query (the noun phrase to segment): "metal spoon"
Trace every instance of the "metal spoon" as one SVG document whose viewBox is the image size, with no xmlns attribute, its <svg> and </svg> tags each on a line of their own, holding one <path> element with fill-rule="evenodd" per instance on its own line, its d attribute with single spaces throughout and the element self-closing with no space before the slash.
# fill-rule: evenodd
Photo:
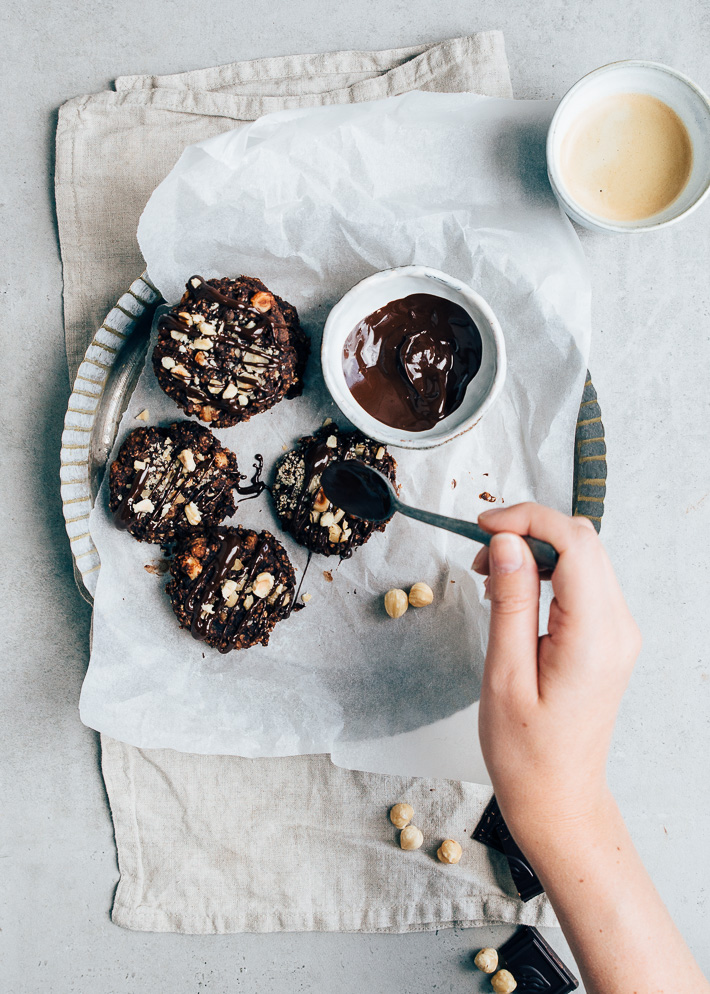
<svg viewBox="0 0 710 994">
<path fill-rule="evenodd" d="M 389 519 L 397 511 L 411 518 L 460 535 L 485 545 L 489 544 L 492 536 L 477 524 L 412 507 L 400 500 L 391 481 L 382 473 L 358 460 L 331 462 L 322 473 L 321 482 L 325 494 L 334 505 L 359 518 L 378 523 Z M 528 536 L 523 538 L 529 547 L 540 570 L 553 571 L 558 561 L 558 552 L 548 543 Z"/>
</svg>

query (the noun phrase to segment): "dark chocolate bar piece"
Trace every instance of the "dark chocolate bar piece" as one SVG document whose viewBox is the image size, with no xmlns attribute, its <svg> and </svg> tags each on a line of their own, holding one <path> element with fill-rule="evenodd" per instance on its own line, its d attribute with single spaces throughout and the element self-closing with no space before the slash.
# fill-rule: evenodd
<svg viewBox="0 0 710 994">
<path fill-rule="evenodd" d="M 539 895 L 544 893 L 544 888 L 531 866 L 511 835 L 506 824 L 502 818 L 497 828 L 497 832 L 503 851 L 506 856 L 515 886 L 522 901 L 526 902 Z"/>
<path fill-rule="evenodd" d="M 526 858 L 512 837 L 500 812 L 495 796 L 493 795 L 471 837 L 505 855 L 507 859 L 513 880 L 521 900 L 526 902 L 544 892 L 543 887 Z"/>
<path fill-rule="evenodd" d="M 503 854 L 504 850 L 498 835 L 498 826 L 503 820 L 496 799 L 494 795 L 485 809 L 482 816 L 471 837 L 477 841 Z"/>
<path fill-rule="evenodd" d="M 523 994 L 568 994 L 579 986 L 578 981 L 539 932 L 533 926 L 522 926 L 499 950 L 499 956 L 517 983 L 517 990 Z"/>
</svg>

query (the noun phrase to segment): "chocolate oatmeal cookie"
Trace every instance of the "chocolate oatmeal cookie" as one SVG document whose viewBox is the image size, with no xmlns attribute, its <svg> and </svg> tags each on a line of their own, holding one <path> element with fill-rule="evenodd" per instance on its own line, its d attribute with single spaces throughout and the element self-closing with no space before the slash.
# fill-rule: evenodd
<svg viewBox="0 0 710 994">
<path fill-rule="evenodd" d="M 303 373 L 309 350 L 308 340 L 301 328 L 295 308 L 270 292 L 260 280 L 245 276 L 207 280 L 195 275 L 189 280 L 180 303 L 159 319 L 157 343 L 153 352 L 153 367 L 160 386 L 187 414 L 195 416 L 217 428 L 230 427 L 272 407 L 285 397 L 294 397 L 301 391 Z"/>
<path fill-rule="evenodd" d="M 203 640 L 223 653 L 236 649 L 248 648 L 259 643 L 267 645 L 275 624 L 289 615 L 294 594 L 295 574 L 284 548 L 268 531 L 257 532 L 239 527 L 219 527 L 194 535 L 183 542 L 176 551 L 170 567 L 172 578 L 166 588 L 181 627 L 189 629 L 194 639 Z"/>
<path fill-rule="evenodd" d="M 221 445 L 208 429 L 193 422 L 181 421 L 166 427 L 147 427 L 135 429 L 128 435 L 110 469 L 109 484 L 110 488 L 109 507 L 119 528 L 124 529 L 140 541 L 164 543 L 186 534 L 199 525 L 208 526 L 218 524 L 233 513 L 236 508 L 232 489 L 239 485 L 240 478 L 236 455 Z"/>
<path fill-rule="evenodd" d="M 378 469 L 395 482 L 396 462 L 383 445 L 368 438 L 358 431 L 344 432 L 331 423 L 321 428 L 313 435 L 300 438 L 298 447 L 288 452 L 279 462 L 272 490 L 276 511 L 284 527 L 298 542 L 314 552 L 348 558 L 356 548 L 367 541 L 374 530 L 383 531 L 386 523 L 375 524 L 349 515 L 330 503 L 320 485 L 321 473 L 332 460 L 357 459 Z"/>
</svg>

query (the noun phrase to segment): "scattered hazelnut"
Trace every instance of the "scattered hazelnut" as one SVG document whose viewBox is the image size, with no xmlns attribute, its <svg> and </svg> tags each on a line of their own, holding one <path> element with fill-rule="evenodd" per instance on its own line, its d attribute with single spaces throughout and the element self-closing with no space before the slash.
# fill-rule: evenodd
<svg viewBox="0 0 710 994">
<path fill-rule="evenodd" d="M 304 593 L 302 596 L 302 600 L 304 604 L 306 604 L 312 599 L 312 595 L 309 593 Z"/>
<path fill-rule="evenodd" d="M 335 518 L 333 512 L 327 511 L 322 513 L 319 522 L 321 527 L 330 528 L 335 522 Z M 314 507 L 315 510 L 315 504 Z"/>
<path fill-rule="evenodd" d="M 135 513 L 139 513 L 154 512 L 154 506 L 153 502 L 149 499 L 145 498 L 133 504 L 133 510 Z"/>
<path fill-rule="evenodd" d="M 240 406 L 247 406 L 248 402 L 248 398 L 243 394 L 242 393 L 239 397 L 238 402 Z"/>
<path fill-rule="evenodd" d="M 193 322 L 193 316 L 188 312 L 179 312 L 178 316 L 187 326 L 192 326 Z"/>
<path fill-rule="evenodd" d="M 491 978 L 491 984 L 496 994 L 511 994 L 517 987 L 517 983 L 511 973 L 507 970 L 503 969 L 494 974 Z"/>
<path fill-rule="evenodd" d="M 229 383 L 225 388 L 222 395 L 223 399 L 231 399 L 237 395 L 238 391 L 236 385 L 233 383 Z"/>
<path fill-rule="evenodd" d="M 384 446 L 380 446 L 377 450 L 376 452 L 375 459 L 378 461 L 382 459 L 385 453 L 385 449 Z"/>
<path fill-rule="evenodd" d="M 210 422 L 218 416 L 219 412 L 218 410 L 209 405 L 204 405 L 201 407 L 199 417 L 206 422 Z"/>
<path fill-rule="evenodd" d="M 210 322 L 202 321 L 199 325 L 199 330 L 202 335 L 209 336 L 216 334 L 216 325 Z"/>
<path fill-rule="evenodd" d="M 173 339 L 179 342 L 184 342 L 188 340 L 188 336 L 185 333 L 172 329 L 170 333 Z"/>
<path fill-rule="evenodd" d="M 178 459 L 182 464 L 187 472 L 193 472 L 196 468 L 196 464 L 191 449 L 183 449 L 178 455 Z"/>
<path fill-rule="evenodd" d="M 201 337 L 195 339 L 192 346 L 198 349 L 207 351 L 212 348 L 213 344 L 212 339 L 205 337 Z"/>
<path fill-rule="evenodd" d="M 271 573 L 267 572 L 262 572 L 256 576 L 253 585 L 253 594 L 259 598 L 265 598 L 270 592 L 274 585 L 275 579 Z"/>
<path fill-rule="evenodd" d="M 190 378 L 190 375 L 187 369 L 181 364 L 176 365 L 173 360 L 173 366 L 171 367 L 172 375 L 177 377 Z M 165 365 L 165 359 L 163 359 L 163 365 Z"/>
<path fill-rule="evenodd" d="M 331 524 L 329 527 L 329 541 L 334 544 L 340 543 L 343 534 L 341 528 L 336 524 Z"/>
<path fill-rule="evenodd" d="M 462 847 L 457 841 L 450 839 L 445 839 L 442 843 L 437 851 L 437 857 L 442 863 L 451 864 L 457 864 L 460 860 L 462 856 Z"/>
<path fill-rule="evenodd" d="M 420 829 L 410 824 L 403 828 L 400 834 L 400 845 L 402 849 L 407 851 L 416 850 L 422 846 L 424 839 L 423 834 Z"/>
<path fill-rule="evenodd" d="M 414 584 L 410 590 L 409 595 L 409 604 L 414 607 L 422 607 L 431 604 L 433 600 L 433 592 L 429 586 L 425 583 L 420 581 Z"/>
<path fill-rule="evenodd" d="M 398 829 L 402 829 L 411 822 L 414 815 L 412 806 L 406 802 L 401 802 L 394 805 L 390 811 L 389 817 L 393 825 Z"/>
<path fill-rule="evenodd" d="M 244 599 L 243 605 L 245 610 L 249 610 L 253 606 L 254 600 L 253 596 L 251 594 L 247 594 Z"/>
<path fill-rule="evenodd" d="M 272 298 L 270 294 L 261 290 L 255 294 L 251 299 L 251 303 L 254 308 L 260 312 L 264 313 L 270 310 L 272 306 Z"/>
<path fill-rule="evenodd" d="M 330 448 L 337 448 L 337 439 L 335 435 L 330 435 L 326 440 L 326 446 Z"/>
<path fill-rule="evenodd" d="M 144 470 L 146 467 L 146 462 L 142 460 L 134 460 L 134 470 Z"/>
<path fill-rule="evenodd" d="M 235 591 L 228 596 L 225 601 L 225 606 L 228 608 L 232 608 L 237 604 L 238 598 L 238 593 Z"/>
<path fill-rule="evenodd" d="M 229 460 L 227 455 L 224 451 L 218 450 L 214 455 L 214 465 L 219 468 L 223 468 L 227 465 Z"/>
<path fill-rule="evenodd" d="M 168 356 L 164 356 L 161 361 L 162 367 L 169 370 L 176 366 L 176 361 L 172 357 Z"/>
<path fill-rule="evenodd" d="M 487 974 L 494 973 L 498 965 L 498 954 L 496 950 L 492 948 L 482 948 L 476 955 L 474 959 L 474 963 L 478 969 Z"/>
<path fill-rule="evenodd" d="M 198 507 L 194 502 L 190 502 L 184 507 L 185 515 L 189 523 L 195 526 L 201 523 L 202 517 Z"/>
<path fill-rule="evenodd" d="M 401 617 L 406 611 L 408 607 L 408 599 L 406 594 L 403 590 L 395 588 L 388 591 L 384 597 L 384 604 L 387 614 L 394 619 Z"/>
<path fill-rule="evenodd" d="M 149 409 L 144 409 L 136 416 L 136 420 L 140 420 L 146 422 L 149 418 Z"/>
</svg>

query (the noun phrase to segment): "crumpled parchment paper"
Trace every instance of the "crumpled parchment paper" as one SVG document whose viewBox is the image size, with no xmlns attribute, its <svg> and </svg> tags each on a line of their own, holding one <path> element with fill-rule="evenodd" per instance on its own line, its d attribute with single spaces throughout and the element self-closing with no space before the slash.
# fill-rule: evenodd
<svg viewBox="0 0 710 994">
<path fill-rule="evenodd" d="M 404 500 L 446 514 L 473 519 L 485 508 L 534 499 L 567 511 L 571 506 L 574 433 L 586 368 L 590 328 L 589 289 L 582 250 L 570 224 L 557 206 L 545 175 L 544 140 L 554 104 L 417 92 L 379 102 L 281 112 L 187 149 L 147 204 L 137 233 L 150 276 L 168 301 L 177 301 L 189 276 L 255 275 L 296 306 L 313 343 L 304 394 L 240 426 L 215 433 L 238 454 L 242 472 L 249 472 L 255 452 L 263 453 L 269 475 L 285 448 L 329 418 L 344 424 L 320 377 L 320 333 L 329 308 L 359 279 L 382 268 L 416 263 L 438 268 L 466 281 L 488 300 L 501 322 L 508 352 L 508 376 L 502 395 L 476 428 L 437 450 L 394 450 Z M 313 595 L 306 608 L 277 626 L 269 645 L 222 656 L 179 629 L 163 589 L 167 578 L 145 569 L 163 558 L 158 547 L 139 543 L 114 528 L 108 510 L 105 482 L 92 513 L 91 529 L 102 563 L 95 601 L 92 657 L 81 695 L 81 717 L 93 728 L 140 747 L 254 756 L 331 752 L 336 762 L 374 771 L 485 780 L 474 722 L 488 627 L 482 582 L 469 570 L 478 545 L 398 516 L 348 561 L 314 556 L 302 590 Z M 147 406 L 151 423 L 167 423 L 183 414 L 159 389 L 148 361 L 120 426 L 117 448 Z M 239 506 L 235 520 L 255 529 L 269 528 L 283 542 L 301 577 L 307 553 L 280 530 L 267 494 Z M 391 621 L 381 606 L 385 590 L 427 581 L 436 595 L 434 604 Z M 494 506 L 478 496 L 486 491 L 497 499 Z"/>
</svg>

